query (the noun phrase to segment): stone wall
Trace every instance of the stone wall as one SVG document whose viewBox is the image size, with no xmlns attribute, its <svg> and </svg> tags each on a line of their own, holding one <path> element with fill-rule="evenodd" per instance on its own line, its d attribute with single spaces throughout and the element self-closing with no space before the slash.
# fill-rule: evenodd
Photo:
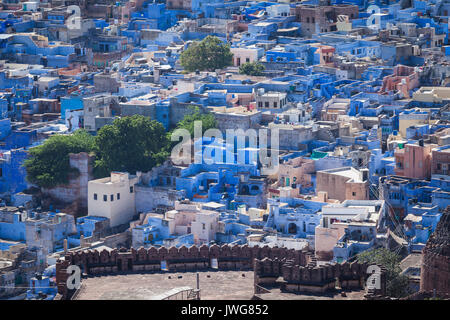
<svg viewBox="0 0 450 320">
<path fill-rule="evenodd" d="M 276 247 L 272 248 L 266 247 L 250 247 L 246 245 L 215 245 L 209 246 L 205 245 L 188 247 L 183 246 L 179 248 L 173 247 L 152 247 L 147 249 L 143 248 L 128 250 L 124 248 L 110 251 L 104 250 L 100 252 L 96 250 L 89 250 L 67 253 L 64 260 L 59 260 L 56 265 L 56 281 L 59 293 L 66 297 L 69 293 L 66 286 L 67 275 L 66 270 L 71 265 L 79 265 L 84 275 L 112 274 L 122 272 L 161 272 L 161 261 L 166 261 L 168 271 L 173 272 L 195 271 L 212 268 L 212 259 L 217 259 L 218 270 L 252 270 L 256 259 L 268 258 L 278 260 L 290 260 L 296 265 L 308 265 L 311 255 L 303 251 Z"/>
<path fill-rule="evenodd" d="M 434 233 L 430 237 L 426 245 L 423 250 L 420 287 L 420 291 L 429 292 L 435 291 L 441 294 L 450 294 L 450 211 L 450 206 L 448 206 L 442 216 L 438 224 Z"/>
<path fill-rule="evenodd" d="M 241 129 L 245 131 L 249 129 L 257 129 L 262 117 L 262 113 L 260 112 L 244 114 L 238 114 L 218 112 L 214 112 L 214 116 L 217 122 L 217 128 L 222 131 L 222 135 L 226 133 L 224 132 L 228 129 L 236 130 Z"/>
<path fill-rule="evenodd" d="M 136 211 L 139 213 L 153 212 L 159 207 L 174 207 L 175 201 L 183 199 L 183 192 L 173 189 L 157 187 L 150 187 L 139 184 L 135 185 L 135 186 L 135 191 Z"/>
<path fill-rule="evenodd" d="M 194 271 L 211 269 L 213 259 L 217 259 L 217 270 L 254 270 L 254 280 L 255 288 L 271 286 L 280 286 L 282 292 L 322 294 L 335 289 L 336 285 L 345 290 L 360 290 L 364 288 L 369 275 L 367 271 L 368 265 L 364 263 L 352 262 L 346 262 L 342 264 L 327 264 L 318 266 L 313 254 L 306 251 L 274 247 L 250 247 L 246 245 L 227 245 L 195 246 L 188 247 L 152 247 L 147 249 L 143 248 L 128 250 L 124 248 L 110 251 L 104 250 L 100 252 L 96 250 L 89 250 L 67 253 L 64 260 L 59 260 L 56 265 L 56 279 L 59 294 L 66 298 L 72 293 L 67 290 L 66 282 L 68 277 L 66 270 L 71 265 L 79 265 L 84 275 L 103 275 L 119 273 L 140 272 L 161 272 L 161 262 L 165 260 L 168 272 L 177 272 Z M 381 266 L 381 289 L 369 291 L 369 296 L 385 296 L 386 279 L 385 274 L 385 269 Z"/>
<path fill-rule="evenodd" d="M 94 157 L 85 152 L 82 152 L 77 154 L 69 154 L 70 166 L 78 170 L 79 174 L 74 177 L 69 179 L 69 183 L 65 185 L 61 185 L 51 189 L 42 189 L 43 194 L 63 203 L 67 204 L 76 202 L 80 208 L 87 208 L 88 186 L 88 181 L 93 179 L 93 165 Z"/>
<path fill-rule="evenodd" d="M 335 289 L 337 282 L 339 287 L 345 290 L 360 290 L 364 288 L 368 277 L 367 269 L 369 265 L 361 263 L 355 262 L 339 264 L 327 264 L 318 266 L 312 261 L 306 265 L 300 265 L 288 259 L 276 259 L 265 258 L 261 260 L 255 260 L 255 264 L 254 268 L 255 274 L 255 285 L 260 286 L 280 286 L 282 292 L 323 294 L 328 291 Z M 381 289 L 371 292 L 371 294 L 385 295 L 386 280 L 385 275 L 385 269 L 381 267 L 382 271 L 381 276 Z"/>
</svg>

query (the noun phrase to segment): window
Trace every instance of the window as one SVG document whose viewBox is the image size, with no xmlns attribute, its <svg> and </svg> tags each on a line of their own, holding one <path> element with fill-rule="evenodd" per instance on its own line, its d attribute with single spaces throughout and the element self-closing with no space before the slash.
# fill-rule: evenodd
<svg viewBox="0 0 450 320">
<path fill-rule="evenodd" d="M 117 200 L 120 200 L 120 193 L 117 193 Z"/>
<path fill-rule="evenodd" d="M 95 192 L 93 196 L 94 200 L 97 200 L 97 194 Z"/>
<path fill-rule="evenodd" d="M 269 102 L 265 102 L 265 108 L 269 108 Z"/>
<path fill-rule="evenodd" d="M 437 163 L 437 170 L 441 170 L 441 163 Z"/>
<path fill-rule="evenodd" d="M 134 191 L 134 190 L 133 186 L 130 186 L 130 193 L 133 193 Z"/>
<path fill-rule="evenodd" d="M 356 196 L 356 192 L 352 192 L 352 196 Z"/>
<path fill-rule="evenodd" d="M 258 107 L 261 108 L 262 108 L 263 105 L 262 102 L 258 102 Z"/>
<path fill-rule="evenodd" d="M 246 62 L 249 63 L 250 61 L 250 59 L 248 58 L 246 58 Z"/>
<path fill-rule="evenodd" d="M 202 229 L 205 230 L 205 225 L 206 224 L 202 223 Z"/>
<path fill-rule="evenodd" d="M 107 202 L 107 195 L 104 195 L 103 198 L 104 201 Z"/>
<path fill-rule="evenodd" d="M 273 105 L 274 108 L 277 108 L 277 102 L 274 102 Z"/>
<path fill-rule="evenodd" d="M 111 202 L 114 201 L 114 195 L 110 195 L 110 200 Z"/>
<path fill-rule="evenodd" d="M 307 17 L 306 20 L 307 23 L 311 22 L 310 21 L 309 17 Z"/>
</svg>

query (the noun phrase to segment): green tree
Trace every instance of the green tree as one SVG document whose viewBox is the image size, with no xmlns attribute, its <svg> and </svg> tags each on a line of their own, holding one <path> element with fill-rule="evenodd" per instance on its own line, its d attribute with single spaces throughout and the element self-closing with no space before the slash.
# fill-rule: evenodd
<svg viewBox="0 0 450 320">
<path fill-rule="evenodd" d="M 217 123 L 213 114 L 211 113 L 201 113 L 199 107 L 192 105 L 188 107 L 191 109 L 191 113 L 185 115 L 183 119 L 177 125 L 175 129 L 187 129 L 193 138 L 194 134 L 194 121 L 202 121 L 202 135 L 207 130 L 213 128 L 217 128 Z"/>
<path fill-rule="evenodd" d="M 29 153 L 29 157 L 24 163 L 24 167 L 26 168 L 28 181 L 40 187 L 49 188 L 68 183 L 70 176 L 78 173 L 77 169 L 70 166 L 69 153 L 89 152 L 93 151 L 95 146 L 94 139 L 90 134 L 83 130 L 78 130 L 70 135 L 56 135 L 52 136 L 41 145 L 30 149 Z"/>
<path fill-rule="evenodd" d="M 397 254 L 387 249 L 383 248 L 377 248 L 379 249 L 374 249 L 363 252 L 357 255 L 357 261 L 364 263 L 377 264 L 385 267 L 387 272 L 386 277 L 386 291 L 388 296 L 400 298 L 411 294 L 408 283 L 408 277 L 404 275 L 401 275 L 401 270 L 400 265 L 401 257 Z"/>
<path fill-rule="evenodd" d="M 168 157 L 167 148 L 169 142 L 163 125 L 159 122 L 140 115 L 136 115 L 129 117 L 123 117 L 114 120 L 113 124 L 104 126 L 99 130 L 95 139 L 97 158 L 94 170 L 95 177 L 103 177 L 109 175 L 111 171 L 125 171 L 133 174 L 137 171 L 147 172 L 157 165 L 161 164 Z"/>
<path fill-rule="evenodd" d="M 224 43 L 218 38 L 214 36 L 207 36 L 206 38 L 199 42 L 192 43 L 187 50 L 183 51 L 180 58 L 181 65 L 188 71 L 192 72 L 197 70 L 202 71 L 212 71 L 226 67 L 231 65 L 233 55 L 230 50 L 230 46 Z"/>
<path fill-rule="evenodd" d="M 239 68 L 239 73 L 248 75 L 253 76 L 258 76 L 263 74 L 263 72 L 265 69 L 264 65 L 258 62 L 249 62 L 242 64 Z"/>
</svg>

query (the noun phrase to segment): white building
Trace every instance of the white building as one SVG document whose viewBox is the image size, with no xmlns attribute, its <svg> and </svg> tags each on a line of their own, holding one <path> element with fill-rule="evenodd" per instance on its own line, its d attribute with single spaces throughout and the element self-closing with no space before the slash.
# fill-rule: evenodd
<svg viewBox="0 0 450 320">
<path fill-rule="evenodd" d="M 205 243 L 207 244 L 212 241 L 215 240 L 215 236 L 218 229 L 219 213 L 214 211 L 205 211 L 207 210 L 196 213 L 195 220 L 191 224 L 191 230 L 194 236 L 194 243 L 199 244 Z"/>
<path fill-rule="evenodd" d="M 280 4 L 278 5 L 273 5 L 266 8 L 268 9 L 266 9 L 269 16 L 270 17 L 281 17 L 281 16 L 285 17 L 290 15 L 290 5 L 288 4 Z"/>
<path fill-rule="evenodd" d="M 42 93 L 53 88 L 54 87 L 58 86 L 60 82 L 60 79 L 57 77 L 51 77 L 43 76 L 39 78 L 37 82 L 39 92 Z"/>
<path fill-rule="evenodd" d="M 287 94 L 283 92 L 266 92 L 262 89 L 258 89 L 256 92 L 255 99 L 256 99 L 256 103 L 258 110 L 263 109 L 281 109 L 286 106 L 288 102 L 287 99 Z"/>
<path fill-rule="evenodd" d="M 315 229 L 315 254 L 320 259 L 331 260 L 333 253 L 333 249 L 339 241 L 346 233 L 346 229 L 352 230 L 366 228 L 366 226 L 375 237 L 378 234 L 384 232 L 384 226 L 386 209 L 384 200 L 347 200 L 339 204 L 328 204 L 322 208 L 322 216 L 321 223 Z"/>
<path fill-rule="evenodd" d="M 110 177 L 89 181 L 88 186 L 88 214 L 91 216 L 99 216 L 108 218 L 110 221 L 110 226 L 113 227 L 130 222 L 136 214 L 135 197 L 135 185 L 138 181 L 140 177 L 133 175 L 129 175 L 128 173 L 112 172 Z"/>
<path fill-rule="evenodd" d="M 230 50 L 233 54 L 233 65 L 237 67 L 241 66 L 245 63 L 256 62 L 262 57 L 264 53 L 264 49 L 254 46 L 251 46 L 247 47 L 234 47 L 230 48 Z"/>
</svg>

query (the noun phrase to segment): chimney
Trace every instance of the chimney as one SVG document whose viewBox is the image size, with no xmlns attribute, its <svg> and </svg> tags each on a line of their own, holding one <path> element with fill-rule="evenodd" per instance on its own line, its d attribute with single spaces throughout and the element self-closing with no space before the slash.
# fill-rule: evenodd
<svg viewBox="0 0 450 320">
<path fill-rule="evenodd" d="M 423 139 L 419 139 L 418 143 L 419 141 L 419 146 L 424 147 L 424 140 Z"/>
</svg>

